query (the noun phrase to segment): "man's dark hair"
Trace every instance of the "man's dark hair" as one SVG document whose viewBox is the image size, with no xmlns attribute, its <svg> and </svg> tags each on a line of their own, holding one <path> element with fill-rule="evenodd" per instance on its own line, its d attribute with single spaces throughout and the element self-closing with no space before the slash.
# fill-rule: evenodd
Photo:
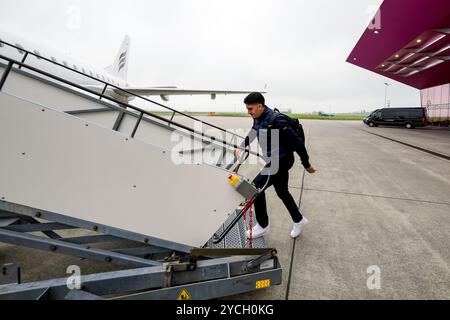
<svg viewBox="0 0 450 320">
<path fill-rule="evenodd" d="M 257 92 L 252 92 L 254 93 L 250 93 L 244 100 L 244 103 L 247 105 L 256 104 L 261 103 L 259 104 L 265 105 L 265 99 L 263 95 L 261 93 Z"/>
</svg>

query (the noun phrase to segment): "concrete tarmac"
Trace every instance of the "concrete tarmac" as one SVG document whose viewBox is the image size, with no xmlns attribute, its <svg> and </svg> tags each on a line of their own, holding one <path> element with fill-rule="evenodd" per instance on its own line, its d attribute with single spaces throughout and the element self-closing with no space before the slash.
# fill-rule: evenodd
<svg viewBox="0 0 450 320">
<path fill-rule="evenodd" d="M 288 234 L 292 224 L 288 213 L 272 188 L 267 193 L 273 232 L 266 239 L 267 244 L 277 248 L 284 266 L 284 281 L 280 287 L 233 297 L 242 299 L 450 299 L 450 178 L 450 165 L 449 161 L 367 133 L 367 127 L 360 122 L 329 121 L 309 121 L 303 120 L 311 162 L 319 171 L 314 175 L 306 174 L 302 184 L 303 169 L 298 158 L 291 172 L 290 186 L 293 196 L 298 199 L 302 188 L 301 211 L 310 222 L 294 245 Z M 442 150 L 450 150 L 450 131 L 427 131 L 425 136 L 420 135 L 421 131 L 392 128 L 372 128 L 380 134 L 388 130 L 391 137 L 426 146 L 431 141 Z M 372 270 L 379 271 L 380 289 L 373 289 L 369 277 L 374 275 Z M 292 262 L 292 271 L 288 270 Z"/>
</svg>

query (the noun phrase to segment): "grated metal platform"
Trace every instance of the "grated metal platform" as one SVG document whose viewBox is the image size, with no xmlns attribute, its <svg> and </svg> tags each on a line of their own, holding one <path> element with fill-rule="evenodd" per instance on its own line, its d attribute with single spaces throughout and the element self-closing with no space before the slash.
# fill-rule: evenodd
<svg viewBox="0 0 450 320">
<path fill-rule="evenodd" d="M 208 241 L 205 247 L 208 248 L 248 248 L 249 246 L 248 240 L 245 236 L 245 232 L 249 229 L 249 225 L 248 212 L 247 214 L 247 220 L 245 223 L 243 216 L 236 224 L 231 230 L 224 238 L 223 240 L 217 243 L 214 243 L 212 238 Z M 231 223 L 238 213 L 237 209 L 233 214 L 232 213 L 222 226 L 218 229 L 216 233 L 222 233 Z M 264 239 L 263 237 L 254 239 L 252 241 L 252 248 L 266 248 L 266 244 Z M 253 213 L 253 225 L 257 222 L 254 214 Z"/>
</svg>

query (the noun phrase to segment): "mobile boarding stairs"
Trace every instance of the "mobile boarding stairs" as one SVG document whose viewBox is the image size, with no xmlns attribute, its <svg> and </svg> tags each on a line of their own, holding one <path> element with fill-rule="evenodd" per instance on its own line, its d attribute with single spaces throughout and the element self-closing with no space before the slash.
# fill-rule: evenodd
<svg viewBox="0 0 450 320">
<path fill-rule="evenodd" d="M 250 227 L 251 213 L 245 220 L 252 201 L 259 193 L 249 182 L 261 169 L 261 165 L 240 164 L 234 157 L 234 150 L 241 147 L 242 137 L 141 96 L 135 95 L 114 85 L 2 41 L 0 55 L 0 299 L 210 299 L 232 295 L 280 284 L 282 269 L 274 248 L 266 248 L 263 239 L 246 240 L 245 231 Z M 76 286 L 68 286 L 68 278 L 56 278 L 40 281 L 21 283 L 18 261 L 3 261 L 2 249 L 11 245 L 32 248 L 37 260 L 46 259 L 47 251 L 120 266 L 122 270 L 80 275 Z M 81 81 L 71 82 L 56 73 L 50 74 L 45 71 L 50 64 L 58 66 L 62 74 L 72 73 Z M 243 181 L 240 188 L 233 187 L 227 179 L 231 173 Z M 98 88 L 80 85 L 86 77 L 98 83 Z M 198 132 L 194 123 L 212 130 L 211 135 Z M 121 94 L 134 97 L 133 105 L 120 98 Z M 145 107 L 158 108 L 166 113 L 146 112 Z M 215 156 L 206 159 L 201 157 L 206 151 Z M 126 240 L 134 245 L 122 247 Z M 247 157 L 259 156 L 247 151 Z"/>
</svg>

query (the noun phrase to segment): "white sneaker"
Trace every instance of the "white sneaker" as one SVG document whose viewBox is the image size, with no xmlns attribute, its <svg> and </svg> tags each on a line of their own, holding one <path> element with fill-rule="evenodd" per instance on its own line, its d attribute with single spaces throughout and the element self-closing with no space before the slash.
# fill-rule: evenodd
<svg viewBox="0 0 450 320">
<path fill-rule="evenodd" d="M 252 237 L 253 239 L 261 237 L 270 233 L 271 232 L 270 223 L 266 228 L 262 228 L 259 224 L 256 224 L 252 229 Z M 247 230 L 246 233 L 246 237 L 249 238 L 250 238 L 250 230 Z"/>
<path fill-rule="evenodd" d="M 258 230 L 263 229 L 259 224 L 255 224 L 252 228 L 252 234 L 253 234 Z M 246 233 L 246 238 L 250 238 L 250 230 L 247 230 Z"/>
<path fill-rule="evenodd" d="M 308 220 L 306 217 L 302 217 L 304 218 L 298 223 L 294 223 L 293 226 L 292 230 L 290 234 L 292 238 L 297 238 L 301 233 L 305 225 L 308 224 Z"/>
</svg>

